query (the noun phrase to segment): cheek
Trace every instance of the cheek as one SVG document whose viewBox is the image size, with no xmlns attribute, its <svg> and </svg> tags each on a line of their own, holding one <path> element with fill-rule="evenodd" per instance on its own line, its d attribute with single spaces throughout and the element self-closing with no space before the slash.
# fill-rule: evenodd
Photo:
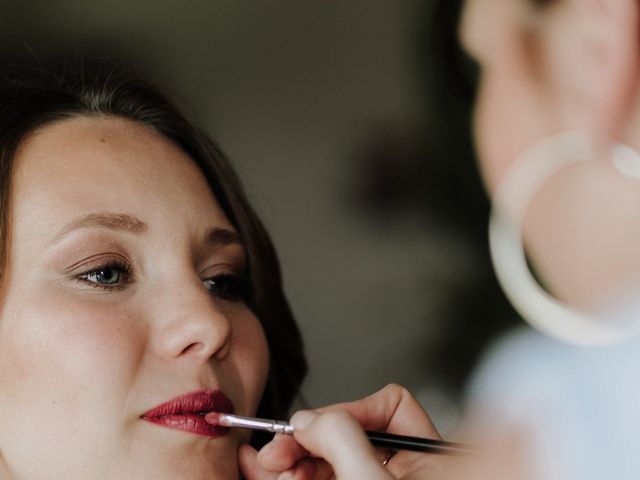
<svg viewBox="0 0 640 480">
<path fill-rule="evenodd" d="M 128 363 L 135 354 L 132 350 L 135 336 L 130 328 L 133 323 L 130 313 L 121 307 L 99 302 L 74 299 L 71 295 L 52 295 L 30 296 L 30 301 L 7 302 L 1 319 L 0 344 L 3 348 L 0 358 L 13 363 L 25 376 L 24 380 L 39 377 L 44 372 L 54 372 L 55 381 L 71 381 L 92 372 L 120 371 L 123 363 Z"/>
<path fill-rule="evenodd" d="M 237 413 L 248 415 L 254 414 L 261 399 L 268 376 L 269 364 L 269 351 L 264 331 L 260 323 L 252 313 L 248 312 L 236 324 L 233 335 L 233 364 L 240 380 L 242 386 L 244 401 Z"/>
<path fill-rule="evenodd" d="M 117 419 L 116 414 L 122 411 L 123 396 L 135 371 L 135 367 L 139 353 L 135 334 L 125 327 L 131 320 L 121 307 L 80 300 L 52 291 L 46 294 L 7 295 L 0 320 L 0 415 L 3 427 L 0 447 L 5 455 L 14 459 L 24 459 L 38 451 L 43 465 L 56 464 L 65 456 L 90 455 L 96 460 L 101 456 L 96 447 L 98 443 L 104 444 L 113 428 L 108 425 Z M 94 433 L 99 430 L 104 433 L 99 442 Z"/>
</svg>

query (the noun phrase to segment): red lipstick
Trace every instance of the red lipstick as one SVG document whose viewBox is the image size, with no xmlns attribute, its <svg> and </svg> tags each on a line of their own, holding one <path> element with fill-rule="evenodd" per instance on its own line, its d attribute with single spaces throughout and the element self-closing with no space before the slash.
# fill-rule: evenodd
<svg viewBox="0 0 640 480">
<path fill-rule="evenodd" d="M 235 410 L 231 401 L 222 391 L 211 391 L 201 390 L 182 395 L 159 405 L 143 414 L 142 419 L 165 427 L 185 431 L 190 433 L 213 437 L 223 436 L 229 432 L 229 428 L 211 425 L 205 421 L 204 415 L 211 412 L 218 412 L 231 414 Z"/>
</svg>

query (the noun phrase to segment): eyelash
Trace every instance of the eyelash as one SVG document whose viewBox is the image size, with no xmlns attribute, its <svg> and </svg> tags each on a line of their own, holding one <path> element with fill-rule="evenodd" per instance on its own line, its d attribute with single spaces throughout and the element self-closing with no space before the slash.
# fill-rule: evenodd
<svg viewBox="0 0 640 480">
<path fill-rule="evenodd" d="M 125 262 L 113 260 L 76 276 L 75 279 L 82 283 L 88 284 L 92 287 L 107 290 L 118 290 L 123 288 L 126 284 L 131 283 L 131 267 Z M 113 270 L 125 276 L 124 282 L 121 281 L 116 284 L 111 284 L 97 283 L 99 282 L 89 280 L 89 277 L 99 275 L 109 270 Z"/>
<path fill-rule="evenodd" d="M 203 279 L 203 282 L 211 282 L 215 285 L 218 284 L 216 293 L 213 288 L 207 288 L 211 294 L 225 300 L 236 301 L 246 299 L 247 291 L 247 283 L 244 277 L 231 273 L 222 273 L 215 276 Z"/>
<path fill-rule="evenodd" d="M 106 290 L 119 290 L 124 288 L 128 284 L 132 282 L 131 273 L 131 268 L 127 263 L 119 261 L 111 261 L 76 276 L 75 279 L 80 282 L 92 286 L 90 287 Z M 205 286 L 213 296 L 223 299 L 232 301 L 245 300 L 247 292 L 247 283 L 245 278 L 234 273 L 222 273 L 220 274 L 202 279 Z M 89 277 L 94 276 L 101 275 L 110 270 L 114 270 L 124 276 L 124 280 L 114 284 L 102 283 L 90 280 Z M 208 282 L 212 287 L 207 287 Z"/>
</svg>

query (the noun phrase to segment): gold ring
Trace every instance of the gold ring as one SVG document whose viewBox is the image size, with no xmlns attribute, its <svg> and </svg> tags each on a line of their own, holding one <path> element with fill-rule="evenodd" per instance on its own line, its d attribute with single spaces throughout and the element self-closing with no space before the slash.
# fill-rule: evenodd
<svg viewBox="0 0 640 480">
<path fill-rule="evenodd" d="M 391 459 L 397 452 L 396 450 L 390 449 L 382 462 L 382 466 L 385 468 Z"/>
</svg>

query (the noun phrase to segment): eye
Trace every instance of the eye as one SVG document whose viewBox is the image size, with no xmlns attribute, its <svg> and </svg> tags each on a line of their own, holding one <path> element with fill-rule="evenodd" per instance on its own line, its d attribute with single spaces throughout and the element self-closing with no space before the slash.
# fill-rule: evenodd
<svg viewBox="0 0 640 480">
<path fill-rule="evenodd" d="M 227 273 L 204 279 L 203 282 L 205 286 L 213 295 L 226 300 L 240 300 L 245 298 L 246 294 L 246 281 L 241 277 L 235 274 Z"/>
<path fill-rule="evenodd" d="M 114 261 L 98 267 L 77 276 L 76 278 L 80 281 L 90 284 L 95 287 L 112 289 L 121 287 L 125 284 L 130 282 L 130 267 L 124 263 Z"/>
</svg>

